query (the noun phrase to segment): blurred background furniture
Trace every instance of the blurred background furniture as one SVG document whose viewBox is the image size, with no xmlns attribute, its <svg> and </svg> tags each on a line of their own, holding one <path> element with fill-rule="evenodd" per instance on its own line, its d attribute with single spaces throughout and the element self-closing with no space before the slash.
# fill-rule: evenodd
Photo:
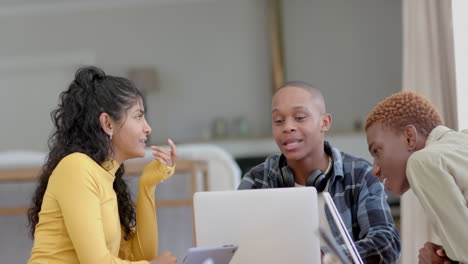
<svg viewBox="0 0 468 264">
<path fill-rule="evenodd" d="M 159 252 L 171 251 L 182 260 L 188 248 L 194 245 L 195 239 L 193 224 L 193 194 L 198 191 L 234 189 L 238 185 L 240 177 L 240 170 L 231 155 L 219 147 L 204 144 L 200 146 L 194 145 L 178 145 L 179 158 L 176 165 L 175 175 L 157 186 L 156 202 L 159 230 Z M 2 258 L 2 263 L 25 263 L 28 259 L 33 242 L 28 232 L 26 212 L 36 185 L 35 180 L 47 155 L 42 152 L 18 151 L 0 153 L 0 234 L 0 254 Z M 138 178 L 143 168 L 152 160 L 151 152 L 149 149 L 145 158 L 131 160 L 126 162 L 126 178 L 134 199 L 138 190 Z"/>
</svg>

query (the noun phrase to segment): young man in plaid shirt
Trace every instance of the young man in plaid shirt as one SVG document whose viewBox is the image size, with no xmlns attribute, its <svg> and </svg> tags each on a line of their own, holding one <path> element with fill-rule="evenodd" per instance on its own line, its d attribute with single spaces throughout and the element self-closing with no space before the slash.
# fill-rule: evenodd
<svg viewBox="0 0 468 264">
<path fill-rule="evenodd" d="M 390 209 L 386 201 L 387 197 L 382 184 L 371 175 L 372 166 L 366 160 L 354 157 L 348 154 L 341 152 L 324 139 L 325 132 L 329 130 L 331 123 L 331 115 L 326 112 L 325 103 L 321 91 L 304 82 L 289 82 L 278 89 L 274 95 L 271 106 L 273 135 L 281 153 L 269 156 L 264 163 L 258 165 L 245 174 L 238 189 L 275 188 L 301 186 L 314 186 L 319 192 L 324 190 L 329 192 L 353 240 L 360 255 L 365 263 L 397 263 L 400 256 L 400 240 L 399 233 L 394 224 Z M 332 232 L 340 244 L 344 242 L 337 229 L 332 227 Z"/>
</svg>

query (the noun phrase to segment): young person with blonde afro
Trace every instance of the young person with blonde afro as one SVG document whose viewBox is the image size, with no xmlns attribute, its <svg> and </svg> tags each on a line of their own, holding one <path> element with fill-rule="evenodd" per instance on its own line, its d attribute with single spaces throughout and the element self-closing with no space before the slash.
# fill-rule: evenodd
<svg viewBox="0 0 468 264">
<path fill-rule="evenodd" d="M 369 152 L 374 158 L 372 174 L 383 182 L 386 188 L 399 196 L 411 188 L 419 200 L 441 241 L 443 245 L 437 245 L 428 241 L 419 252 L 419 263 L 449 263 L 456 261 L 463 263 L 468 263 L 468 230 L 465 226 L 468 222 L 468 130 L 458 132 L 444 126 L 442 119 L 434 106 L 422 95 L 412 92 L 401 92 L 390 96 L 378 104 L 371 112 L 367 118 L 365 126 Z"/>
</svg>

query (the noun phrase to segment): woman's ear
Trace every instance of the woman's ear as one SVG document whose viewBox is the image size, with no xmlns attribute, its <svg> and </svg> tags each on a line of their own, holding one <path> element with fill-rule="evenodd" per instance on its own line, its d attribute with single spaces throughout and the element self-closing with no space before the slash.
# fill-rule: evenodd
<svg viewBox="0 0 468 264">
<path fill-rule="evenodd" d="M 416 150 L 416 146 L 417 142 L 418 134 L 416 127 L 413 125 L 407 125 L 404 129 L 404 131 L 403 131 L 407 145 L 408 149 L 408 151 L 413 152 Z"/>
<path fill-rule="evenodd" d="M 106 113 L 101 113 L 99 117 L 99 120 L 102 128 L 105 133 L 110 137 L 112 136 L 113 132 L 112 122 L 112 118 Z"/>
</svg>

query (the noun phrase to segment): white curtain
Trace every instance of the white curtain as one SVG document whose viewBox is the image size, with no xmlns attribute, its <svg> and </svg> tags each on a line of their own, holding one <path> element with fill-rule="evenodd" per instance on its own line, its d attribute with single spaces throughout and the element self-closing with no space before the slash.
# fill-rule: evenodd
<svg viewBox="0 0 468 264">
<path fill-rule="evenodd" d="M 454 66 L 452 23 L 451 12 L 451 1 L 429 0 L 402 0 L 403 16 L 403 90 L 414 91 L 424 95 L 436 106 L 443 117 L 446 125 L 457 130 L 457 107 Z M 402 197 L 401 204 L 402 264 L 409 264 L 418 263 L 418 250 L 428 241 L 439 242 L 415 195 L 410 191 Z"/>
</svg>

